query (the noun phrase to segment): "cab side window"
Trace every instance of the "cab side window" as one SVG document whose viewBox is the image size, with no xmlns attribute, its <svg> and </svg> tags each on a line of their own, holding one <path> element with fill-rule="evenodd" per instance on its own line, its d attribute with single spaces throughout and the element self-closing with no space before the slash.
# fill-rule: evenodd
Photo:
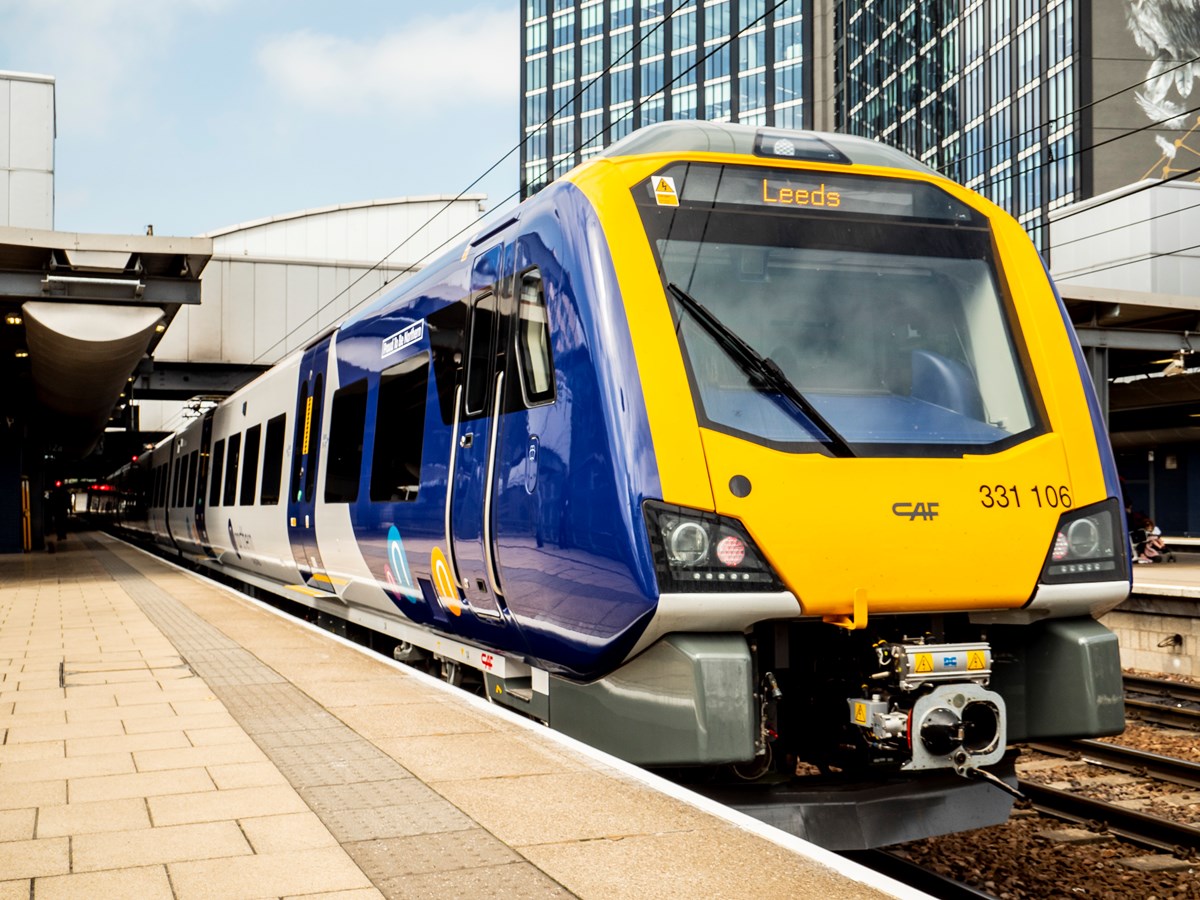
<svg viewBox="0 0 1200 900">
<path fill-rule="evenodd" d="M 543 280 L 538 270 L 534 269 L 521 274 L 517 295 L 518 318 L 517 347 L 522 389 L 526 405 L 531 406 L 553 402 L 555 389 L 553 361 L 550 340 L 550 333 Z"/>
</svg>

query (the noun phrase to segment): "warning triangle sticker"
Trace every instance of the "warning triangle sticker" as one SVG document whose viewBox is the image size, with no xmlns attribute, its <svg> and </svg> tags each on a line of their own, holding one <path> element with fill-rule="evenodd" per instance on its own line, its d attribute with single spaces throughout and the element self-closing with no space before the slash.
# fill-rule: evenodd
<svg viewBox="0 0 1200 900">
<path fill-rule="evenodd" d="M 984 654 L 978 651 L 973 651 L 968 654 L 967 670 L 982 670 L 986 668 L 986 664 Z"/>
<path fill-rule="evenodd" d="M 930 673 L 934 670 L 932 658 L 931 654 L 926 653 L 916 654 L 915 673 Z"/>
<path fill-rule="evenodd" d="M 651 179 L 657 205 L 662 206 L 676 207 L 680 204 L 673 177 L 667 176 L 655 176 Z"/>
</svg>

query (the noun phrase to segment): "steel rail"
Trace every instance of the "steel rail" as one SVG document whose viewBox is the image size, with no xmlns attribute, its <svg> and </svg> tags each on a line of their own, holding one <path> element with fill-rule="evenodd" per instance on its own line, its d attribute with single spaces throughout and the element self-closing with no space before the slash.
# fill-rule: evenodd
<svg viewBox="0 0 1200 900">
<path fill-rule="evenodd" d="M 1126 710 L 1139 720 L 1183 729 L 1200 730 L 1200 710 L 1166 705 L 1127 697 L 1125 701 Z"/>
<path fill-rule="evenodd" d="M 1140 750 L 1122 745 L 1093 740 L 1032 742 L 1026 746 L 1033 750 L 1054 755 L 1077 757 L 1084 761 L 1098 763 L 1106 767 L 1200 789 L 1200 763 L 1180 759 Z"/>
<path fill-rule="evenodd" d="M 1146 694 L 1168 697 L 1175 700 L 1200 704 L 1200 685 L 1173 681 L 1145 676 L 1125 675 L 1123 679 L 1126 690 Z"/>
<path fill-rule="evenodd" d="M 1021 780 L 1020 788 L 1030 799 L 1035 808 L 1055 817 L 1079 823 L 1102 823 L 1107 831 L 1132 842 L 1170 853 L 1182 847 L 1191 853 L 1200 850 L 1200 828 L 1171 821 L 1163 818 L 1026 780 Z"/>
</svg>

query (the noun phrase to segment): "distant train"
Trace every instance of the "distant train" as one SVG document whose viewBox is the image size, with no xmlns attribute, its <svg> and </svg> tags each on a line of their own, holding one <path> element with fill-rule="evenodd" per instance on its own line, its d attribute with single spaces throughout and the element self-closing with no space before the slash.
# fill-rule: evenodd
<svg viewBox="0 0 1200 900">
<path fill-rule="evenodd" d="M 360 314 L 313 341 L 116 475 L 123 524 L 207 567 L 235 572 L 248 584 L 394 638 L 399 659 L 433 661 L 450 681 L 476 669 L 488 696 L 628 760 L 657 767 L 732 764 L 742 776 L 789 776 L 810 763 L 826 784 L 857 784 L 856 824 L 806 836 L 837 847 L 882 843 L 1002 820 L 1010 798 L 953 775 L 988 777 L 1013 741 L 1115 734 L 1124 727 L 1117 639 L 1094 619 L 1126 598 L 1131 578 L 1118 480 L 1099 409 L 1071 326 L 1034 246 L 1008 214 L 894 149 L 858 137 L 677 121 L 640 130 L 569 173 Z"/>
</svg>

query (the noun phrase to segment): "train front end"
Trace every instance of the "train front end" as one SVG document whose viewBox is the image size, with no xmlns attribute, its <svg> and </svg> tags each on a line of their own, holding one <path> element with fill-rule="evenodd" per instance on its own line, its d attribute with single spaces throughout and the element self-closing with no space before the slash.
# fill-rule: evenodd
<svg viewBox="0 0 1200 900">
<path fill-rule="evenodd" d="M 1016 222 L 1000 209 L 888 147 L 856 138 L 695 123 L 669 123 L 637 133 L 570 177 L 590 199 L 605 230 L 634 344 L 663 491 L 642 503 L 659 589 L 658 610 L 631 657 L 684 632 L 715 632 L 742 636 L 751 662 L 745 701 L 754 711 L 749 757 L 735 762 L 741 774 L 817 771 L 849 778 L 953 776 L 999 781 L 1007 745 L 1024 739 L 1113 734 L 1124 728 L 1117 639 L 1094 619 L 1128 595 L 1130 575 L 1120 495 L 1106 436 L 1076 342 L 1037 252 Z M 878 832 L 881 840 L 987 823 L 952 813 L 946 823 Z"/>
</svg>

